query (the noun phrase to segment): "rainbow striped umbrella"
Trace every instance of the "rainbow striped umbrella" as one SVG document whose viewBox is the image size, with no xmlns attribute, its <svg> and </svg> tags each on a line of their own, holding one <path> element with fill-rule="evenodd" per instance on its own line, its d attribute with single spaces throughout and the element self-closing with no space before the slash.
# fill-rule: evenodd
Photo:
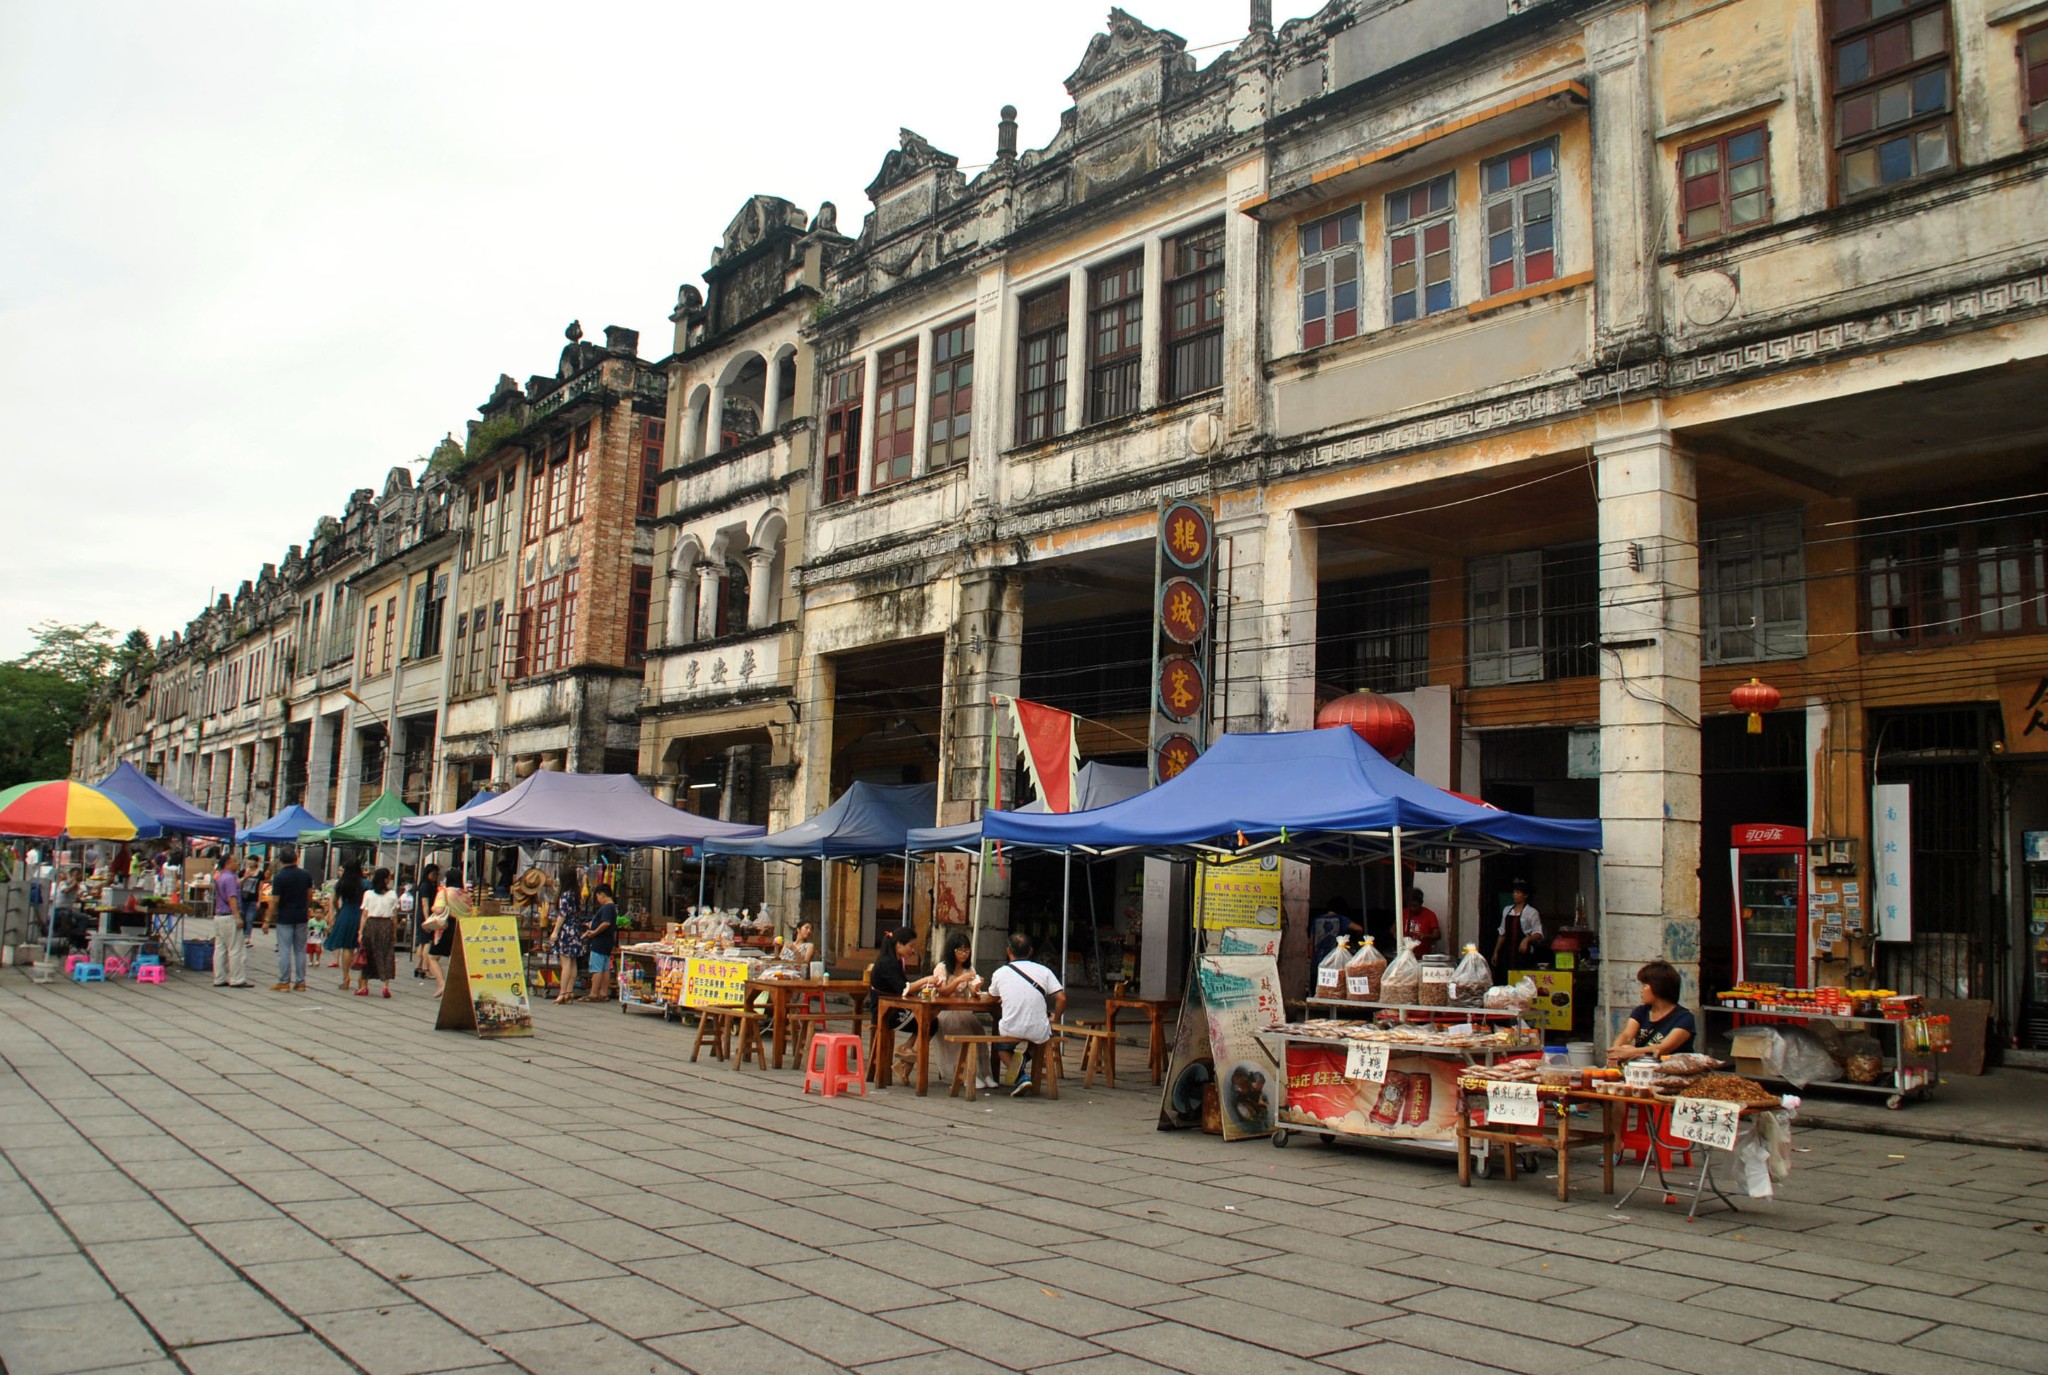
<svg viewBox="0 0 2048 1375">
<path fill-rule="evenodd" d="M 129 813 L 115 797 L 89 786 L 65 779 L 21 784 L 0 793 L 0 835 L 53 839 L 61 837 L 123 841 L 161 836 L 161 827 L 149 819 Z"/>
</svg>

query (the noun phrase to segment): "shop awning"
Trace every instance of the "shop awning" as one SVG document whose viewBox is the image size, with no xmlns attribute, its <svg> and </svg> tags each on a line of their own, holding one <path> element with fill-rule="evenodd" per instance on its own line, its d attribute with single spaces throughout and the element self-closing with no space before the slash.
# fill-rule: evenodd
<svg viewBox="0 0 2048 1375">
<path fill-rule="evenodd" d="M 930 826 L 936 815 L 937 785 L 880 785 L 857 781 L 833 804 L 815 816 L 783 830 L 751 840 L 714 840 L 705 846 L 709 854 L 745 856 L 767 860 L 848 859 L 903 855 L 911 829 Z"/>
<path fill-rule="evenodd" d="M 1602 845 L 1601 825 L 1595 820 L 1552 820 L 1503 811 L 1472 802 L 1415 778 L 1388 762 L 1347 727 L 1311 731 L 1223 736 L 1180 775 L 1136 797 L 1094 810 L 1062 814 L 997 811 L 982 818 L 986 836 L 1012 846 L 1095 854 L 1130 851 L 1224 860 L 1271 854 L 1306 860 L 1354 862 L 1391 854 L 1396 845 L 1411 859 L 1426 860 L 1439 853 L 1521 850 L 1593 851 Z"/>
<path fill-rule="evenodd" d="M 102 792 L 115 796 L 131 814 L 139 813 L 156 823 L 165 834 L 214 837 L 232 840 L 236 833 L 236 824 L 231 818 L 207 814 L 151 779 L 124 760 L 94 786 Z"/>
<path fill-rule="evenodd" d="M 302 834 L 313 831 L 324 831 L 330 824 L 300 805 L 292 804 L 268 819 L 240 832 L 238 839 L 243 844 L 265 844 L 296 843 Z"/>
<path fill-rule="evenodd" d="M 540 771 L 502 795 L 435 819 L 461 827 L 452 834 L 496 842 L 550 842 L 568 845 L 595 845 L 635 848 L 692 849 L 711 839 L 761 836 L 763 828 L 693 815 L 655 799 L 632 776 L 623 774 L 582 774 Z M 415 838 L 415 821 L 398 828 L 403 838 Z"/>
<path fill-rule="evenodd" d="M 1142 767 L 1112 765 L 1090 762 L 1082 765 L 1075 778 L 1075 812 L 1104 807 L 1146 791 L 1148 771 Z M 912 829 L 908 836 L 908 849 L 914 853 L 928 853 L 951 850 L 974 851 L 979 849 L 984 840 L 982 820 L 977 820 L 950 826 Z M 1042 800 L 1034 800 L 1015 810 L 1026 813 L 1044 814 L 1047 810 Z"/>
<path fill-rule="evenodd" d="M 348 820 L 324 829 L 310 829 L 300 833 L 298 839 L 304 843 L 348 843 L 375 844 L 383 839 L 383 828 L 415 815 L 412 809 L 394 792 L 384 791 L 370 804 Z"/>
<path fill-rule="evenodd" d="M 412 839 L 454 839 L 466 836 L 467 813 L 480 806 L 505 800 L 515 788 L 504 793 L 481 791 L 453 811 L 412 817 L 384 829 L 383 838 L 387 840 Z"/>
</svg>

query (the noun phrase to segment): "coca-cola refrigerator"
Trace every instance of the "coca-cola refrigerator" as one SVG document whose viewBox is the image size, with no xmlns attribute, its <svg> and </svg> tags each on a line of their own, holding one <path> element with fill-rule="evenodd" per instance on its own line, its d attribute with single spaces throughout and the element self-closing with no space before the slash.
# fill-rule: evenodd
<svg viewBox="0 0 2048 1375">
<path fill-rule="evenodd" d="M 1733 886 L 1735 971 L 1739 982 L 1808 987 L 1807 936 L 1807 850 L 1803 828 L 1774 824 L 1752 824 L 1733 827 L 1731 853 Z"/>
</svg>

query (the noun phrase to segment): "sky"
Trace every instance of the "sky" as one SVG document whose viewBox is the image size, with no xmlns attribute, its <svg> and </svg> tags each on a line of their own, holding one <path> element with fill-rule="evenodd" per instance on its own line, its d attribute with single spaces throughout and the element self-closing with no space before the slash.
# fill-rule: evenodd
<svg viewBox="0 0 2048 1375">
<path fill-rule="evenodd" d="M 905 125 L 971 166 L 991 159 L 1001 105 L 1018 106 L 1022 147 L 1043 146 L 1069 102 L 1061 85 L 1107 17 L 1103 0 L 1035 0 L 1027 5 L 898 0 L 890 5 L 643 3 L 573 4 L 256 0 L 0 0 L 0 407 L 10 418 L 0 462 L 0 659 L 22 654 L 38 621 L 89 622 L 165 636 L 309 537 L 318 519 L 464 426 L 500 376 L 553 372 L 567 322 L 639 329 L 643 357 L 667 354 L 677 285 L 696 281 L 747 195 L 774 193 L 813 211 L 828 198 L 851 233 L 868 207 L 863 191 Z M 1204 66 L 1244 36 L 1247 0 L 1126 0 L 1138 18 L 1181 34 Z M 1275 23 L 1320 7 L 1280 2 Z"/>
</svg>

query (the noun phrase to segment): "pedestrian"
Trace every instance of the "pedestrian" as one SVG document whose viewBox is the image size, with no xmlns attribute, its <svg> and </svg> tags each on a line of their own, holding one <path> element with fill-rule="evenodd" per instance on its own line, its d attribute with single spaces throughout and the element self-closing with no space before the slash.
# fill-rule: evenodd
<svg viewBox="0 0 2048 1375">
<path fill-rule="evenodd" d="M 438 865 L 429 864 L 424 867 L 414 895 L 411 934 L 413 954 L 414 975 L 417 979 L 427 977 L 427 967 L 431 958 L 429 934 L 426 929 L 426 924 L 437 903 L 442 885 Z M 436 973 L 434 977 L 438 986 L 441 977 Z"/>
<path fill-rule="evenodd" d="M 241 896 L 242 923 L 245 945 L 253 934 L 258 920 L 262 915 L 267 895 L 267 879 L 263 863 L 252 856 L 245 856 L 239 880 Z"/>
<path fill-rule="evenodd" d="M 558 902 L 556 920 L 550 934 L 550 944 L 558 962 L 559 987 L 554 1001 L 559 1005 L 574 1001 L 579 966 L 587 950 L 581 916 L 566 892 Z"/>
<path fill-rule="evenodd" d="M 397 896 L 392 890 L 392 872 L 380 866 L 371 877 L 369 891 L 363 896 L 359 940 L 360 948 L 367 962 L 354 996 L 369 996 L 368 981 L 372 976 L 382 983 L 382 997 L 392 998 L 390 983 L 395 974 L 394 944 L 397 930 L 398 912 Z"/>
<path fill-rule="evenodd" d="M 334 888 L 336 915 L 325 942 L 325 949 L 338 955 L 341 972 L 339 991 L 350 992 L 355 957 L 359 948 L 362 907 L 366 889 L 361 862 L 351 858 L 344 865 Z"/>
<path fill-rule="evenodd" d="M 217 987 L 249 988 L 246 966 L 247 951 L 246 936 L 243 924 L 241 887 L 231 857 L 224 854 L 220 866 L 214 875 L 213 896 L 215 957 L 213 985 Z"/>
<path fill-rule="evenodd" d="M 1416 942 L 1416 954 L 1419 958 L 1436 952 L 1441 938 L 1441 927 L 1437 914 L 1425 904 L 1423 889 L 1412 885 L 1407 892 L 1407 901 L 1403 916 L 1402 933 L 1405 938 Z"/>
<path fill-rule="evenodd" d="M 446 983 L 441 961 L 452 953 L 453 943 L 458 933 L 456 921 L 449 909 L 444 888 L 434 909 L 426 914 L 422 926 L 422 933 L 427 943 L 422 946 L 425 969 L 414 971 L 424 977 L 432 977 L 435 983 L 435 997 L 440 997 L 445 991 Z"/>
<path fill-rule="evenodd" d="M 869 981 L 873 1000 L 871 1011 L 878 1020 L 880 1015 L 879 1001 L 884 996 L 906 996 L 909 982 L 907 970 L 915 964 L 918 938 L 913 925 L 907 925 L 900 930 L 885 930 L 881 935 L 881 949 L 871 972 Z M 894 1067 L 899 1078 L 906 1077 L 914 1064 L 915 1050 L 914 1038 L 900 1039 L 894 1052 Z M 890 1014 L 892 1030 L 900 1033 L 913 1030 L 916 1024 L 914 1016 L 906 1009 L 895 1009 Z"/>
<path fill-rule="evenodd" d="M 313 886 L 311 875 L 298 864 L 297 848 L 287 845 L 280 849 L 280 866 L 269 881 L 270 913 L 266 925 L 274 923 L 277 935 L 278 980 L 272 991 L 306 991 L 307 929 L 310 918 L 310 897 Z"/>
<path fill-rule="evenodd" d="M 1544 930 L 1540 914 L 1530 901 L 1531 889 L 1528 880 L 1518 878 L 1512 882 L 1512 901 L 1502 909 L 1493 960 L 1498 981 L 1505 984 L 1511 964 L 1510 951 L 1515 957 L 1532 956 L 1539 952 L 1544 941 Z"/>
<path fill-rule="evenodd" d="M 813 922 L 801 921 L 790 940 L 782 949 L 782 958 L 797 964 L 807 972 L 809 965 L 818 959 L 818 949 Z"/>
<path fill-rule="evenodd" d="M 600 885 L 592 892 L 592 899 L 597 905 L 586 936 L 586 965 L 591 977 L 591 986 L 585 1000 L 599 1002 L 609 1000 L 611 964 L 616 944 L 618 912 L 613 895 L 608 887 Z"/>
<path fill-rule="evenodd" d="M 967 933 L 956 930 L 945 938 L 939 963 L 932 973 L 908 985 L 907 992 L 914 995 L 928 987 L 940 998 L 969 997 L 981 991 L 981 979 L 972 966 L 970 938 Z M 952 1039 L 956 1036 L 980 1034 L 981 1026 L 975 1013 L 960 1009 L 939 1011 L 936 1020 L 936 1031 L 939 1036 L 940 1078 L 949 1082 L 953 1079 L 963 1047 Z M 978 1062 L 975 1067 L 977 1088 L 994 1088 L 993 1078 L 981 1075 Z"/>
<path fill-rule="evenodd" d="M 1012 933 L 1008 945 L 1009 960 L 992 974 L 988 988 L 1001 1002 L 997 1034 L 1016 1041 L 1017 1064 L 1012 1097 L 1021 1096 L 1034 1088 L 1030 1059 L 1035 1049 L 1051 1039 L 1053 1020 L 1064 1014 L 1067 998 L 1059 979 L 1050 969 L 1034 960 L 1035 949 L 1031 938 L 1021 931 Z M 1003 1052 L 998 1050 L 996 1070 L 1001 1076 Z"/>
</svg>

